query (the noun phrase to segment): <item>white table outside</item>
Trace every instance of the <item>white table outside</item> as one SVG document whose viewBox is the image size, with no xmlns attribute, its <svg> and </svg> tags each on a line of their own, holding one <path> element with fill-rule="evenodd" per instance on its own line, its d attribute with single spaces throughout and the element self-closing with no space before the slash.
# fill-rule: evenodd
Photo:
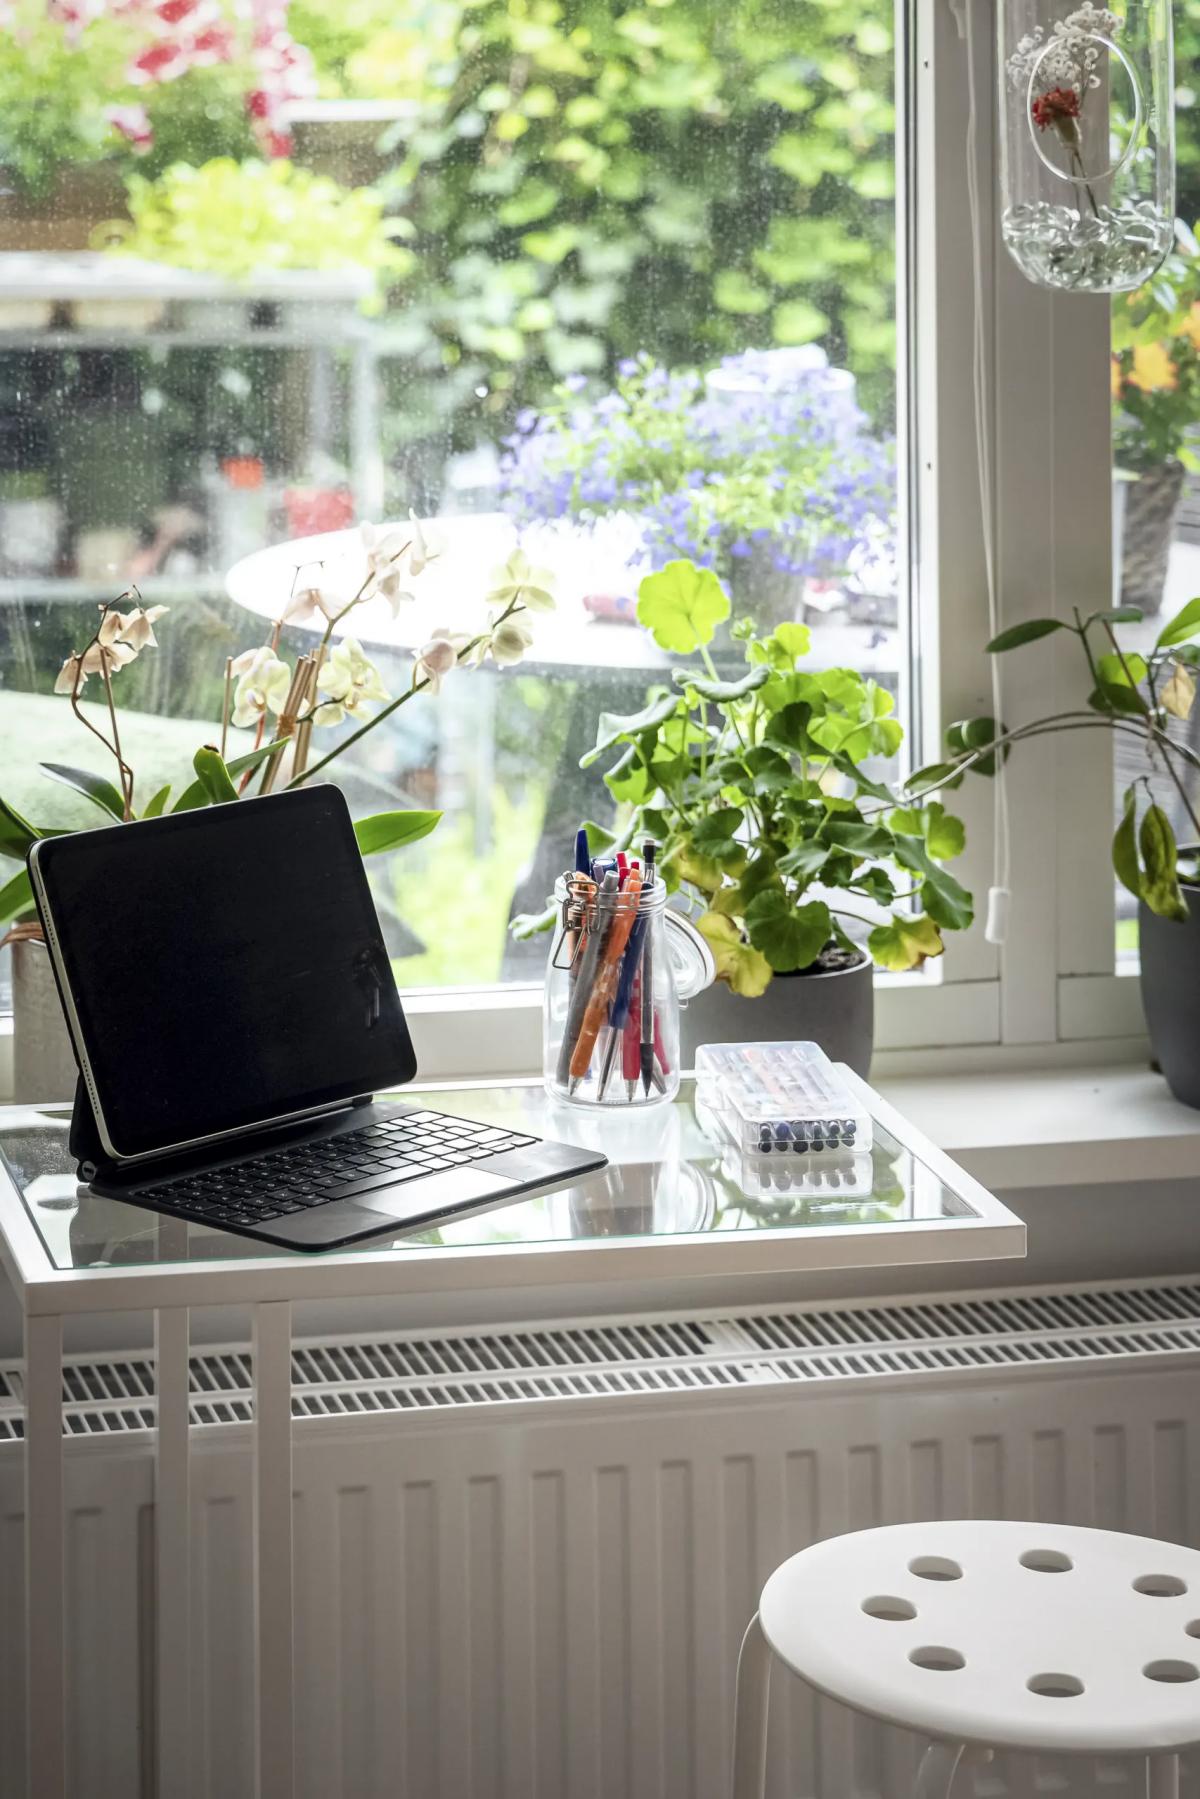
<svg viewBox="0 0 1200 1799">
<path fill-rule="evenodd" d="M 28 1789 L 35 1799 L 65 1799 L 63 1568 L 63 1320 L 67 1315 L 153 1310 L 157 1361 L 156 1508 L 159 1799 L 184 1799 L 189 1779 L 189 1307 L 249 1304 L 254 1310 L 257 1789 L 260 1799 L 290 1799 L 293 1792 L 293 1675 L 291 1303 L 435 1292 L 446 1295 L 560 1286 L 567 1311 L 572 1287 L 609 1282 L 813 1271 L 1022 1257 L 1024 1225 L 848 1071 L 876 1121 L 869 1197 L 805 1196 L 783 1170 L 775 1193 L 750 1200 L 696 1118 L 690 1080 L 673 1106 L 621 1120 L 552 1105 L 536 1081 L 473 1089 L 421 1087 L 405 1093 L 431 1107 L 593 1145 L 602 1139 L 611 1167 L 572 1185 L 472 1214 L 432 1231 L 323 1256 L 292 1255 L 78 1192 L 67 1148 L 64 1107 L 0 1108 L 0 1251 L 25 1321 Z"/>
</svg>

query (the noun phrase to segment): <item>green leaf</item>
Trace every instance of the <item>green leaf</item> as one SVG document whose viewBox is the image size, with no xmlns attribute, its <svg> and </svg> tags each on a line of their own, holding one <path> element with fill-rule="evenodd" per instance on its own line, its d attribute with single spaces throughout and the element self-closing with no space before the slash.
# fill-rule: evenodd
<svg viewBox="0 0 1200 1799">
<path fill-rule="evenodd" d="M 559 915 L 559 906 L 551 904 L 544 912 L 535 914 L 527 913 L 516 916 L 511 922 L 509 928 L 511 937 L 517 941 L 526 941 L 537 935 L 550 930 L 554 925 Z"/>
<path fill-rule="evenodd" d="M 23 868 L 0 889 L 0 924 L 6 924 L 34 910 L 34 899 L 28 870 Z"/>
<path fill-rule="evenodd" d="M 236 778 L 258 766 L 274 753 L 286 747 L 288 739 L 281 738 L 244 754 L 226 765 L 229 776 Z M 203 782 L 198 779 L 186 788 L 171 810 L 176 813 L 201 808 L 210 803 L 208 790 Z"/>
<path fill-rule="evenodd" d="M 158 790 L 145 807 L 141 816 L 145 819 L 161 816 L 165 809 L 166 803 L 170 795 L 171 787 L 167 784 Z"/>
<path fill-rule="evenodd" d="M 888 969 L 898 972 L 907 971 L 922 964 L 926 959 L 944 954 L 944 945 L 937 924 L 928 916 L 914 917 L 902 914 L 894 918 L 889 924 L 877 927 L 869 934 L 867 946 L 875 962 Z"/>
<path fill-rule="evenodd" d="M 1102 681 L 1090 694 L 1087 703 L 1091 709 L 1102 714 L 1119 713 L 1123 715 L 1144 715 L 1148 710 L 1147 704 L 1138 691 L 1123 682 Z"/>
<path fill-rule="evenodd" d="M 786 756 L 768 744 L 760 744 L 749 750 L 741 759 L 741 767 L 751 776 L 753 792 L 757 794 L 781 793 L 791 790 L 797 783 L 797 778 Z M 730 757 L 731 764 L 737 765 L 738 757 Z"/>
<path fill-rule="evenodd" d="M 1136 788 L 1131 786 L 1125 791 L 1123 816 L 1113 838 L 1112 859 L 1115 872 L 1122 885 L 1137 898 L 1141 897 L 1141 875 L 1137 851 L 1136 828 Z"/>
<path fill-rule="evenodd" d="M 739 700 L 765 685 L 771 678 L 771 670 L 764 665 L 752 669 L 738 681 L 721 681 L 684 669 L 675 669 L 673 677 L 675 681 L 692 689 L 705 700 L 718 703 Z"/>
<path fill-rule="evenodd" d="M 1002 653 L 1042 638 L 1067 627 L 1060 620 L 1043 618 L 1024 621 L 1001 632 L 986 645 L 986 651 L 991 654 Z"/>
<path fill-rule="evenodd" d="M 813 708 L 809 702 L 797 700 L 789 703 L 774 713 L 769 722 L 765 734 L 766 742 L 805 752 L 811 750 L 808 732 L 813 715 Z"/>
<path fill-rule="evenodd" d="M 949 860 L 961 854 L 965 847 L 965 830 L 961 821 L 952 815 L 947 815 L 941 802 L 933 801 L 924 807 L 899 808 L 890 815 L 890 828 L 898 834 L 923 838 L 931 855 L 938 860 Z"/>
<path fill-rule="evenodd" d="M 10 804 L 0 799 L 0 853 L 23 860 L 32 844 L 41 836 L 47 834 L 27 822 Z"/>
<path fill-rule="evenodd" d="M 946 729 L 946 745 L 956 757 L 974 755 L 996 740 L 1003 732 L 997 728 L 997 721 L 988 715 L 967 720 L 957 721 Z M 971 766 L 974 772 L 990 776 L 995 774 L 996 758 L 994 754 L 980 756 Z M 1006 761 L 1009 754 L 1010 746 L 1006 746 L 1003 752 Z"/>
<path fill-rule="evenodd" d="M 617 840 L 613 832 L 593 821 L 589 820 L 584 822 L 581 828 L 585 831 L 589 853 L 594 860 L 612 848 Z"/>
<path fill-rule="evenodd" d="M 706 859 L 724 863 L 745 856 L 745 845 L 737 840 L 737 833 L 744 823 L 745 814 L 738 807 L 721 807 L 698 820 L 691 833 L 692 844 L 697 853 Z"/>
<path fill-rule="evenodd" d="M 383 853 L 416 841 L 430 834 L 441 820 L 443 812 L 434 810 L 396 810 L 377 814 L 355 821 L 354 830 L 360 853 L 364 856 Z"/>
<path fill-rule="evenodd" d="M 858 820 L 840 820 L 834 817 L 824 829 L 823 834 L 830 844 L 849 851 L 856 857 L 880 856 L 892 854 L 893 846 L 893 837 L 885 827 L 871 825 Z"/>
<path fill-rule="evenodd" d="M 733 991 L 744 997 L 753 998 L 760 996 L 771 982 L 772 974 L 771 966 L 761 952 L 743 941 L 733 921 L 722 914 L 710 910 L 701 915 L 697 922 L 697 928 L 709 944 L 714 956 L 718 978 L 725 980 Z"/>
<path fill-rule="evenodd" d="M 654 699 L 639 713 L 624 716 L 602 711 L 599 718 L 597 741 L 593 748 L 580 758 L 580 768 L 588 768 L 608 749 L 618 742 L 655 730 L 683 708 L 682 695 L 667 692 Z"/>
<path fill-rule="evenodd" d="M 948 792 L 961 787 L 964 777 L 961 771 L 955 773 L 955 764 L 942 762 L 927 765 L 908 776 L 903 783 L 904 789 L 939 787 Z"/>
<path fill-rule="evenodd" d="M 775 972 L 792 972 L 810 967 L 820 954 L 831 936 L 831 917 L 828 906 L 823 901 L 813 901 L 797 907 L 780 889 L 767 888 L 752 901 L 745 914 L 745 923 L 753 946 L 762 952 Z"/>
<path fill-rule="evenodd" d="M 1166 814 L 1160 806 L 1152 803 L 1144 814 L 1139 833 L 1139 844 L 1144 870 L 1142 897 L 1151 911 L 1160 916 L 1185 922 L 1189 919 L 1189 908 L 1180 888 L 1177 871 L 1177 848 L 1173 830 Z"/>
<path fill-rule="evenodd" d="M 617 762 L 605 774 L 603 779 L 614 799 L 620 804 L 639 805 L 650 798 L 653 790 L 653 784 L 642 760 L 636 743 L 629 743 Z"/>
<path fill-rule="evenodd" d="M 897 836 L 894 840 L 893 855 L 896 862 L 918 876 L 922 883 L 921 894 L 925 910 L 936 923 L 950 929 L 966 929 L 974 917 L 972 896 L 950 875 L 932 860 L 924 844 L 911 837 Z"/>
<path fill-rule="evenodd" d="M 718 625 L 730 616 L 730 602 L 712 569 L 699 569 L 691 561 L 677 560 L 669 563 L 659 572 L 645 577 L 640 584 L 637 610 L 639 622 L 650 631 L 661 649 L 687 655 L 710 642 Z"/>
<path fill-rule="evenodd" d="M 791 621 L 785 621 L 776 626 L 768 642 L 770 646 L 778 646 L 785 660 L 788 669 L 794 667 L 795 662 L 809 654 L 811 647 L 811 629 L 806 625 Z"/>
<path fill-rule="evenodd" d="M 229 770 L 216 747 L 206 745 L 197 750 L 193 758 L 193 766 L 210 804 L 222 804 L 236 801 L 238 795 Z"/>
<path fill-rule="evenodd" d="M 815 839 L 811 839 L 798 844 L 779 859 L 778 868 L 781 873 L 789 875 L 802 882 L 807 882 L 819 873 L 829 859 L 831 853 L 829 845 Z"/>
<path fill-rule="evenodd" d="M 1156 641 L 1156 648 L 1165 648 L 1174 646 L 1200 633 L 1200 596 L 1188 602 L 1163 629 Z"/>
<path fill-rule="evenodd" d="M 40 763 L 40 768 L 44 774 L 84 795 L 117 821 L 123 821 L 125 813 L 121 794 L 110 781 L 89 771 L 70 766 L 53 763 Z"/>
<path fill-rule="evenodd" d="M 1098 657 L 1097 667 L 1102 683 L 1135 687 L 1145 680 L 1148 670 L 1144 658 L 1135 652 L 1119 654 L 1109 652 Z"/>
</svg>

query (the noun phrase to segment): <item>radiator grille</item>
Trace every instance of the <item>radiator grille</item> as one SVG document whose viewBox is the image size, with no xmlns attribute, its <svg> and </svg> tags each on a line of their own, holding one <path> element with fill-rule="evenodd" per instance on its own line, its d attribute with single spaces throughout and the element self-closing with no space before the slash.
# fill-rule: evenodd
<svg viewBox="0 0 1200 1799">
<path fill-rule="evenodd" d="M 682 1394 L 763 1383 L 811 1383 L 1028 1367 L 1200 1351 L 1200 1282 L 1182 1280 L 1151 1285 L 1125 1284 L 877 1305 L 820 1305 L 566 1326 L 323 1338 L 298 1341 L 293 1352 L 293 1415 L 300 1419 L 497 1404 Z M 155 1412 L 154 1362 L 143 1354 L 69 1358 L 63 1369 L 67 1434 L 107 1435 L 153 1428 Z M 191 1357 L 192 1420 L 197 1425 L 247 1423 L 252 1417 L 252 1367 L 248 1349 L 234 1346 L 197 1350 Z M 13 1363 L 0 1366 L 0 1441 L 23 1436 L 23 1370 Z"/>
</svg>

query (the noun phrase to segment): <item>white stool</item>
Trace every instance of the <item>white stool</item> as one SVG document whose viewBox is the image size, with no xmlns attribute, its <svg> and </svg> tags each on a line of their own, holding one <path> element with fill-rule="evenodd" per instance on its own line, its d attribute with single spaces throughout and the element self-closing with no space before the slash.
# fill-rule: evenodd
<svg viewBox="0 0 1200 1799">
<path fill-rule="evenodd" d="M 1092 1529 L 1022 1523 L 958 1521 L 897 1525 L 825 1540 L 792 1557 L 771 1575 L 745 1637 L 738 1666 L 733 1779 L 733 1799 L 762 1799 L 765 1784 L 768 1694 L 772 1654 L 815 1690 L 861 1713 L 931 1738 L 918 1774 L 915 1799 L 946 1799 L 966 1748 L 1145 1756 L 1150 1799 L 1178 1799 L 1178 1750 L 1200 1742 L 1200 1553 L 1165 1542 Z"/>
</svg>

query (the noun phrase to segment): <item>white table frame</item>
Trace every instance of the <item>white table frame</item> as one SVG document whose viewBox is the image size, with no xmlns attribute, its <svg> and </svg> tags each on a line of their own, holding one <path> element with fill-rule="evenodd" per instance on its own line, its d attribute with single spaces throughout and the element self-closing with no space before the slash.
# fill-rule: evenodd
<svg viewBox="0 0 1200 1799">
<path fill-rule="evenodd" d="M 253 1309 L 255 1627 L 257 1799 L 293 1799 L 294 1778 L 291 1317 L 293 1302 L 561 1287 L 567 1311 L 571 1289 L 581 1284 L 734 1276 L 1013 1258 L 1025 1255 L 1024 1223 L 845 1069 L 879 1123 L 968 1204 L 971 1218 L 914 1218 L 896 1223 L 454 1248 L 430 1247 L 81 1269 L 57 1269 L 18 1192 L 0 1169 L 0 1255 L 24 1312 L 25 1364 L 28 1791 L 32 1799 L 66 1799 L 66 1653 L 64 1614 L 63 1320 L 82 1313 L 154 1312 L 158 1411 L 155 1449 L 157 1656 L 157 1770 L 159 1799 L 186 1799 L 191 1761 L 189 1497 L 189 1308 L 246 1305 Z M 185 1255 L 188 1228 L 177 1220 L 160 1221 L 160 1253 Z M 437 1083 L 407 1090 L 410 1095 L 465 1091 L 462 1083 Z M 541 1083 L 513 1081 L 495 1084 L 506 1092 Z"/>
</svg>

